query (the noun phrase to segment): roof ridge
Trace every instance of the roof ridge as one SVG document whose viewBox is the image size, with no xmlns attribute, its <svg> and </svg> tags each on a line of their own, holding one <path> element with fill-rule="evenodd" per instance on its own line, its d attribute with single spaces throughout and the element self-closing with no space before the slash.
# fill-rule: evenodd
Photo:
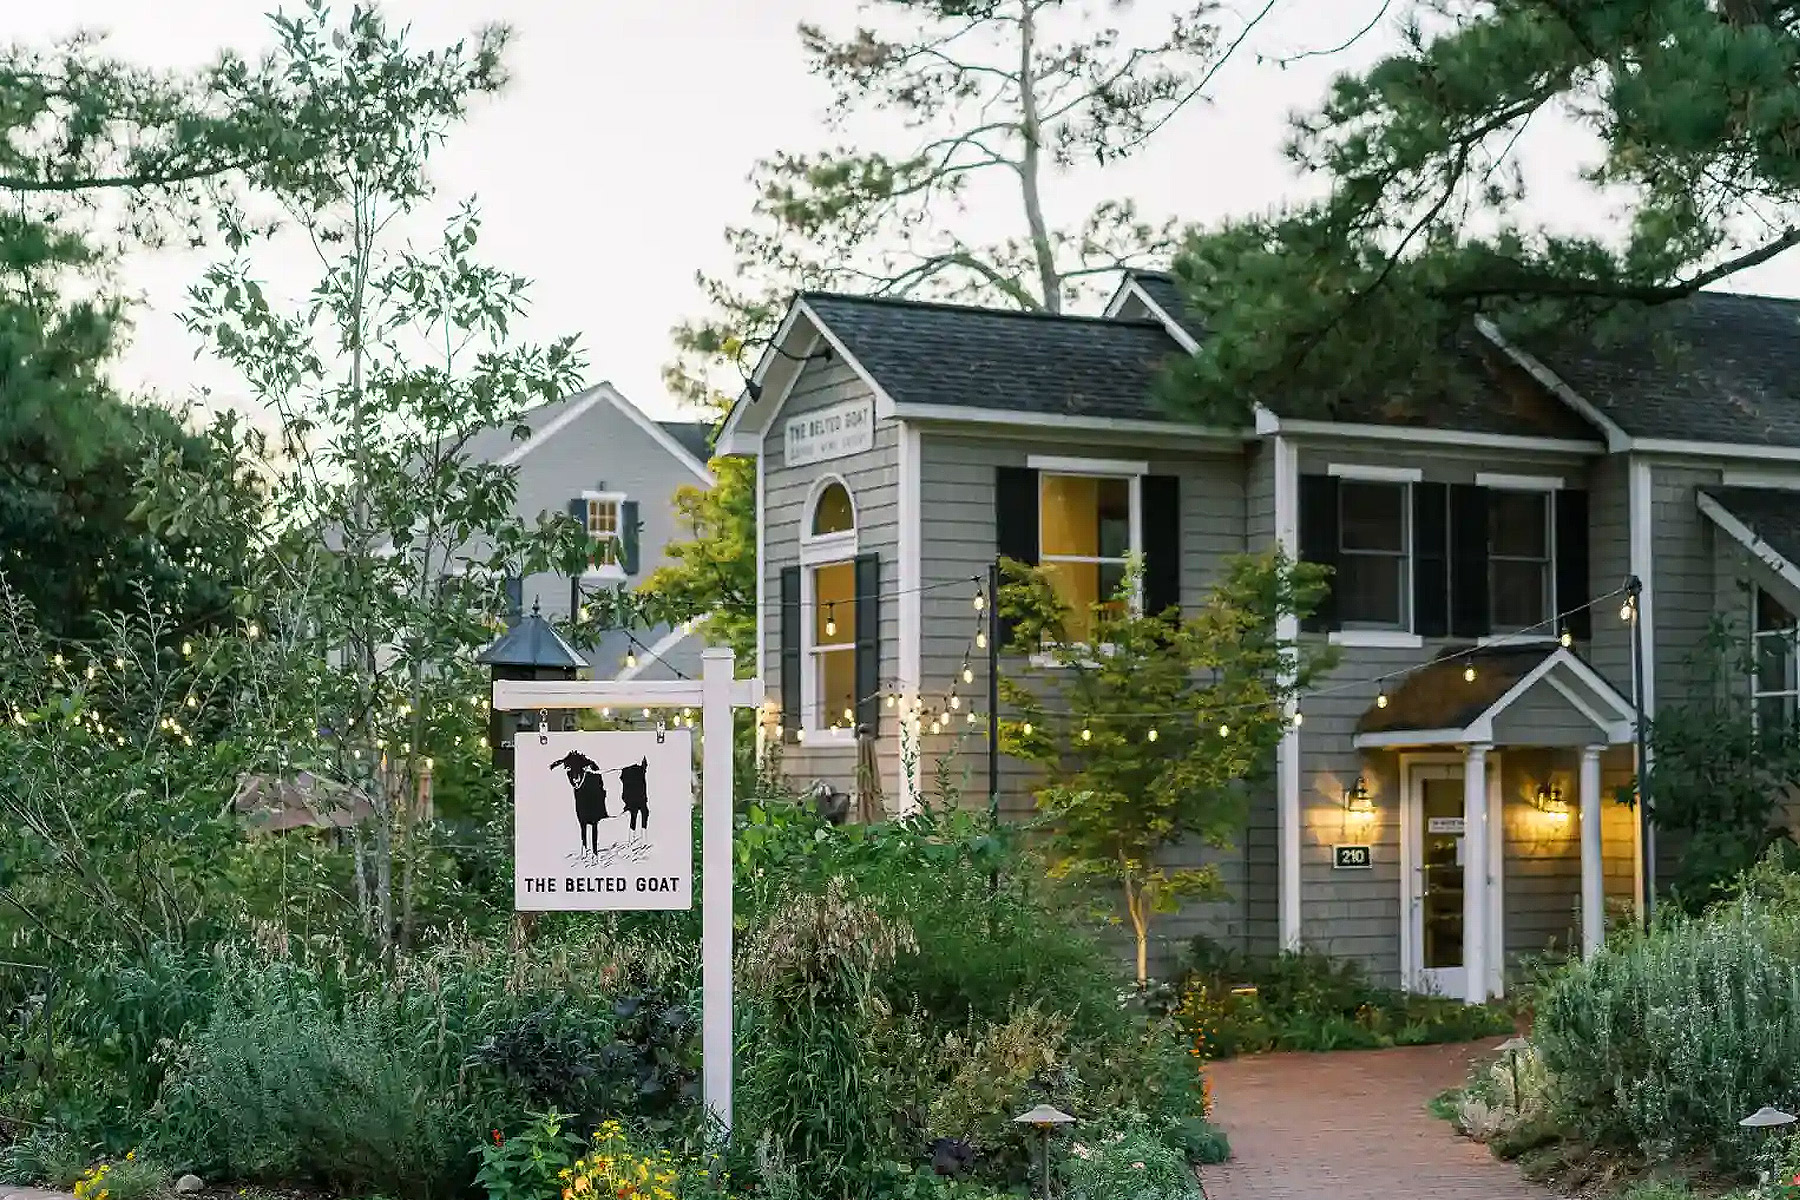
<svg viewBox="0 0 1800 1200">
<path fill-rule="evenodd" d="M 899 308 L 924 309 L 955 313 L 1028 319 L 1046 322 L 1061 322 L 1087 324 L 1109 327 L 1139 327 L 1162 329 L 1161 323 L 1150 319 L 1129 319 L 1109 318 L 1101 314 L 1082 314 L 996 307 L 952 302 L 815 290 L 809 290 L 798 293 L 800 300 L 820 299 L 877 305 Z"/>
</svg>

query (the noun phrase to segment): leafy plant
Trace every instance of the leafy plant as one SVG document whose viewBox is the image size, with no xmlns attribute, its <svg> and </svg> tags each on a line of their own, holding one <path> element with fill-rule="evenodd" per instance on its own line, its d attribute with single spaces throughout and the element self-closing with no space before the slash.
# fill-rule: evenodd
<svg viewBox="0 0 1800 1200">
<path fill-rule="evenodd" d="M 1190 840 L 1227 848 L 1240 831 L 1248 811 L 1246 783 L 1268 770 L 1294 701 L 1333 655 L 1279 636 L 1280 617 L 1310 612 L 1324 593 L 1326 571 L 1273 553 L 1232 558 L 1201 609 L 1194 614 L 1134 612 L 1143 563 L 1134 559 L 1116 593 L 1078 613 L 1064 600 L 1049 573 L 1008 562 L 1000 609 L 1015 625 L 1010 650 L 1046 657 L 1050 667 L 1027 667 L 1001 680 L 1002 696 L 1016 715 L 1002 723 L 1002 750 L 1042 767 L 1047 781 L 1036 793 L 1055 874 L 1115 888 L 1136 942 L 1137 982 L 1147 986 L 1150 929 L 1154 914 L 1173 910 L 1180 898 L 1219 898 L 1223 889 L 1215 866 L 1171 868 L 1164 852 Z"/>
<path fill-rule="evenodd" d="M 585 1141 L 566 1130 L 567 1114 L 546 1113 L 529 1117 L 523 1131 L 508 1137 L 496 1128 L 474 1152 L 481 1160 L 474 1179 L 490 1200 L 546 1200 L 558 1193 L 559 1185 Z"/>
<path fill-rule="evenodd" d="M 1060 1164 L 1066 1200 L 1110 1200 L 1127 1196 L 1149 1200 L 1186 1200 L 1199 1197 L 1198 1183 L 1187 1159 L 1139 1122 L 1129 1122 L 1093 1140 L 1076 1140 Z"/>
<path fill-rule="evenodd" d="M 95 1164 L 76 1181 L 71 1190 L 76 1200 L 146 1200 L 167 1190 L 171 1181 L 171 1173 L 165 1165 L 151 1158 L 141 1157 L 134 1151 L 129 1151 L 124 1157 Z"/>
</svg>

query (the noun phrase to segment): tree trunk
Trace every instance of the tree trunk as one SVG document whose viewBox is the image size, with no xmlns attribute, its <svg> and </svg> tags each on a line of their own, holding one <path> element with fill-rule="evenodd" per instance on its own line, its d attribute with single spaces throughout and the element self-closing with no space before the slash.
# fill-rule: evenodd
<svg viewBox="0 0 1800 1200">
<path fill-rule="evenodd" d="M 1041 187 L 1042 160 L 1041 151 L 1042 130 L 1033 60 L 1035 47 L 1035 14 L 1038 0 L 1022 0 L 1020 31 L 1021 52 L 1019 78 L 1023 151 L 1019 171 L 1023 204 L 1044 310 L 1053 313 L 1061 312 L 1061 279 L 1056 265 L 1054 249 L 1042 206 Z"/>
<path fill-rule="evenodd" d="M 1147 949 L 1148 917 L 1144 885 L 1127 877 L 1124 884 L 1126 907 L 1134 931 L 1136 955 L 1136 977 L 1140 991 L 1147 987 L 1148 980 L 1147 965 Z"/>
</svg>

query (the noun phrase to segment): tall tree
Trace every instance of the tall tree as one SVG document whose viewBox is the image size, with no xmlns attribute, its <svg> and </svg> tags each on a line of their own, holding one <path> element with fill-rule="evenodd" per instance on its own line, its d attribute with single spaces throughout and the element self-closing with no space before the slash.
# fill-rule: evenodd
<svg viewBox="0 0 1800 1200">
<path fill-rule="evenodd" d="M 700 277 L 711 311 L 675 329 L 678 360 L 665 372 L 672 391 L 717 412 L 727 410 L 745 370 L 800 288 L 834 288 L 881 295 L 953 298 L 1055 313 L 1102 286 L 1123 267 L 1164 262 L 1177 244 L 1173 223 L 1146 220 L 1129 200 L 1104 201 L 1070 224 L 1057 221 L 1057 191 L 1079 165 L 1111 163 L 1141 153 L 1179 112 L 1204 98 L 1215 74 L 1276 4 L 1263 0 L 1248 19 L 1223 29 L 1214 0 L 1180 0 L 1165 9 L 1156 32 L 1139 40 L 1113 22 L 1128 16 L 1129 0 L 861 0 L 858 13 L 868 23 L 837 33 L 806 23 L 798 30 L 812 73 L 831 87 L 828 126 L 835 134 L 897 119 L 905 145 L 898 154 L 847 147 L 774 154 L 751 173 L 756 198 L 749 222 L 726 231 L 734 261 L 728 274 Z M 738 558 L 719 560 L 711 529 L 753 529 L 754 497 L 745 477 L 723 474 L 707 522 L 676 548 L 677 564 L 648 583 L 659 596 L 693 615 L 704 613 L 726 592 L 755 595 L 754 541 L 734 538 Z"/>
<path fill-rule="evenodd" d="M 1603 4 L 1517 0 L 1495 5 L 1432 6 L 1407 30 L 1405 48 L 1363 73 L 1339 78 L 1322 106 L 1297 122 L 1291 156 L 1300 168 L 1325 175 L 1331 188 L 1321 201 L 1225 225 L 1193 239 L 1177 264 L 1210 336 L 1173 390 L 1178 403 L 1207 418 L 1241 418 L 1250 399 L 1275 391 L 1324 415 L 1343 399 L 1430 402 L 1433 395 L 1460 383 L 1453 356 L 1441 353 L 1480 314 L 1525 340 L 1572 327 L 1643 321 L 1645 308 L 1674 301 L 1800 244 L 1800 161 L 1790 152 L 1800 105 L 1800 7 L 1786 0 L 1611 0 Z M 1533 127 L 1561 120 L 1595 140 L 1601 155 L 1585 173 L 1596 213 L 1623 210 L 1604 230 L 1543 220 L 1531 207 L 1547 170 L 1566 168 L 1566 155 L 1525 156 Z"/>
</svg>

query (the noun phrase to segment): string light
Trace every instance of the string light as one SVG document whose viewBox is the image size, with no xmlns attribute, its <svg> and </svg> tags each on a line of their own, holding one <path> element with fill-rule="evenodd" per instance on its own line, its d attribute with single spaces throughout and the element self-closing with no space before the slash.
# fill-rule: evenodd
<svg viewBox="0 0 1800 1200">
<path fill-rule="evenodd" d="M 1464 682 L 1474 683 L 1477 673 L 1474 664 L 1470 663 L 1465 666 L 1463 673 Z"/>
<path fill-rule="evenodd" d="M 612 711 L 610 707 L 603 707 L 601 711 L 602 718 L 611 719 Z"/>
<path fill-rule="evenodd" d="M 260 635 L 260 626 L 252 620 L 247 627 L 246 631 L 247 637 L 251 640 L 256 640 Z"/>
<path fill-rule="evenodd" d="M 897 699 L 895 695 L 890 693 L 886 699 L 886 707 L 890 709 L 894 709 L 897 703 Z"/>
<path fill-rule="evenodd" d="M 827 607 L 826 617 L 824 629 L 827 637 L 835 637 L 837 629 L 834 613 L 834 603 L 829 603 Z"/>
<path fill-rule="evenodd" d="M 1022 731 L 1023 735 L 1028 737 L 1032 735 L 1033 731 L 1033 725 L 1029 722 L 1025 722 L 1022 727 Z"/>
<path fill-rule="evenodd" d="M 114 664 L 115 669 L 123 669 L 125 665 L 124 661 L 122 657 L 115 657 Z"/>
<path fill-rule="evenodd" d="M 966 662 L 962 671 L 962 678 L 964 683 L 972 683 L 974 676 L 971 668 Z"/>
<path fill-rule="evenodd" d="M 844 719 L 847 724 L 853 722 L 854 716 L 852 708 L 846 707 L 844 710 Z"/>
<path fill-rule="evenodd" d="M 635 670 L 638 665 L 638 660 L 634 649 L 628 649 L 625 659 L 625 667 L 630 670 Z"/>
<path fill-rule="evenodd" d="M 1083 728 L 1081 732 L 1081 739 L 1085 742 L 1090 742 L 1092 738 L 1091 730 L 1087 728 Z"/>
<path fill-rule="evenodd" d="M 1153 727 L 1147 731 L 1147 740 L 1151 742 L 1156 742 L 1158 739 L 1158 731 Z"/>
<path fill-rule="evenodd" d="M 986 604 L 986 600 L 984 592 L 978 589 L 973 599 L 973 606 L 976 611 L 980 612 L 984 610 Z"/>
<path fill-rule="evenodd" d="M 62 654 L 59 652 L 53 655 L 52 661 L 54 665 L 60 668 L 65 665 L 65 660 Z"/>
<path fill-rule="evenodd" d="M 1561 644 L 1564 648 L 1568 648 L 1572 646 L 1573 639 L 1572 634 L 1569 628 L 1565 626 L 1562 631 L 1559 639 Z"/>
<path fill-rule="evenodd" d="M 1297 728 L 1303 724 L 1303 713 L 1297 710 L 1296 710 L 1293 716 L 1293 725 Z"/>
<path fill-rule="evenodd" d="M 1619 609 L 1619 614 L 1621 621 L 1630 622 L 1633 618 L 1635 614 L 1635 606 L 1631 598 L 1627 597 Z"/>
<path fill-rule="evenodd" d="M 1389 699 L 1384 689 L 1379 691 L 1376 700 L 1377 707 L 1384 710 L 1388 705 Z"/>
<path fill-rule="evenodd" d="M 978 631 L 976 635 L 975 642 L 977 649 L 985 650 L 987 647 L 987 637 L 985 631 Z"/>
<path fill-rule="evenodd" d="M 774 735 L 777 739 L 781 739 L 784 734 L 784 728 L 782 724 L 778 723 L 774 727 Z"/>
<path fill-rule="evenodd" d="M 1221 738 L 1228 737 L 1230 734 L 1230 727 L 1226 724 L 1221 724 L 1219 727 L 1219 734 Z"/>
<path fill-rule="evenodd" d="M 183 641 L 181 649 L 181 653 L 185 656 L 191 656 L 193 652 L 192 642 L 188 641 Z"/>
<path fill-rule="evenodd" d="M 802 727 L 795 730 L 796 734 L 795 738 L 796 742 L 803 742 L 805 735 L 805 729 Z"/>
<path fill-rule="evenodd" d="M 960 697 L 953 693 L 949 698 L 949 707 L 952 709 L 960 709 Z"/>
<path fill-rule="evenodd" d="M 86 678 L 91 681 L 97 677 L 97 668 L 91 664 L 86 669 Z"/>
<path fill-rule="evenodd" d="M 651 710 L 647 707 L 642 710 L 642 716 L 647 719 L 651 716 Z"/>
<path fill-rule="evenodd" d="M 930 725 L 930 733 L 935 735 L 941 732 L 941 726 L 939 720 L 933 719 Z"/>
<path fill-rule="evenodd" d="M 967 713 L 967 722 L 971 725 L 975 724 L 977 720 L 977 713 L 972 710 Z"/>
</svg>

